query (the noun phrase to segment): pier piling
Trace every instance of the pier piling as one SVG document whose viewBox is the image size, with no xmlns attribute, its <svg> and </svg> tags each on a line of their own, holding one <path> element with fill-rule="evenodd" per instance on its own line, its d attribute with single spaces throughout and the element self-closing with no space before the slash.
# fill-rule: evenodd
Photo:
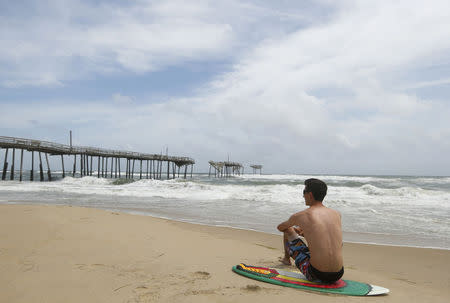
<svg viewBox="0 0 450 303">
<path fill-rule="evenodd" d="M 84 155 L 80 154 L 80 175 L 82 178 L 83 174 L 83 156 Z"/>
<path fill-rule="evenodd" d="M 75 177 L 76 171 L 76 154 L 74 154 L 73 169 L 73 177 Z"/>
<path fill-rule="evenodd" d="M 97 169 L 98 178 L 100 178 L 100 156 L 96 157 L 98 158 L 98 171 Z"/>
<path fill-rule="evenodd" d="M 49 167 L 48 155 L 46 152 L 45 154 L 47 167 L 48 181 L 51 181 L 52 180 L 50 166 Z"/>
<path fill-rule="evenodd" d="M 41 182 L 44 181 L 44 174 L 43 170 L 42 159 L 41 152 L 39 152 L 39 157 L 40 165 L 39 163 L 40 173 L 40 180 Z"/>
<path fill-rule="evenodd" d="M 85 166 L 84 174 L 85 176 L 89 175 L 89 155 L 85 155 L 84 160 L 85 160 L 85 164 L 84 168 Z"/>
<path fill-rule="evenodd" d="M 10 180 L 14 180 L 15 163 L 15 148 L 13 148 L 12 151 L 12 160 L 11 167 L 10 176 Z"/>
<path fill-rule="evenodd" d="M 22 177 L 24 176 L 22 176 L 23 168 L 23 156 L 24 152 L 22 148 L 21 151 L 21 155 L 20 170 L 20 176 L 19 181 L 22 181 Z"/>
<path fill-rule="evenodd" d="M 170 163 L 171 162 L 167 161 L 167 179 L 170 179 Z"/>
<path fill-rule="evenodd" d="M 61 153 L 61 157 L 62 171 L 62 178 L 65 178 L 65 173 L 64 160 L 63 156 Z"/>
<path fill-rule="evenodd" d="M 6 175 L 8 164 L 7 160 L 9 148 L 6 148 L 4 162 L 2 176 L 2 180 L 5 180 L 6 179 Z"/>
<path fill-rule="evenodd" d="M 31 169 L 30 174 L 30 181 L 34 181 L 34 151 L 31 151 L 32 155 Z"/>
</svg>

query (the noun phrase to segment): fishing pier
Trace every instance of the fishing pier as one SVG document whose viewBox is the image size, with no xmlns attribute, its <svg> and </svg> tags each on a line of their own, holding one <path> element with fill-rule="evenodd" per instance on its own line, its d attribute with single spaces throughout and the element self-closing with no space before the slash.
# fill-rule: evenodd
<svg viewBox="0 0 450 303">
<path fill-rule="evenodd" d="M 221 162 L 209 161 L 210 166 L 209 169 L 209 173 L 208 175 L 210 178 L 211 174 L 211 170 L 213 167 L 214 171 L 214 176 L 217 177 L 228 177 L 234 175 L 241 175 L 241 169 L 243 175 L 244 171 L 244 167 L 240 163 L 227 161 Z"/>
<path fill-rule="evenodd" d="M 258 165 L 254 164 L 249 166 L 253 169 L 253 174 L 256 174 L 258 169 L 259 171 L 260 176 L 262 173 L 262 165 Z"/>
<path fill-rule="evenodd" d="M 30 181 L 34 180 L 35 170 L 35 151 L 37 154 L 39 162 L 38 169 L 40 182 L 45 180 L 44 174 L 43 157 L 44 156 L 46 167 L 47 180 L 52 181 L 52 174 L 48 156 L 61 156 L 62 177 L 71 174 L 74 178 L 77 174 L 81 177 L 86 176 L 91 176 L 117 178 L 134 179 L 137 173 L 139 178 L 154 179 L 168 179 L 180 177 L 180 170 L 185 180 L 188 173 L 188 167 L 190 167 L 190 175 L 192 179 L 193 166 L 195 163 L 194 159 L 187 157 L 181 157 L 158 154 L 150 154 L 126 151 L 113 150 L 91 147 L 66 145 L 57 143 L 37 140 L 0 136 L 0 148 L 6 150 L 3 165 L 1 179 L 5 180 L 7 176 L 8 166 L 10 173 L 10 180 L 14 180 L 16 169 L 16 150 L 20 150 L 20 159 L 19 180 L 23 181 L 23 167 L 24 151 L 31 152 L 31 160 Z M 69 170 L 65 170 L 64 156 L 73 156 L 73 161 Z M 11 149 L 11 156 L 10 154 L 11 165 L 9 166 L 8 155 Z M 121 170 L 121 162 L 125 161 L 125 165 L 122 166 L 126 171 Z"/>
</svg>

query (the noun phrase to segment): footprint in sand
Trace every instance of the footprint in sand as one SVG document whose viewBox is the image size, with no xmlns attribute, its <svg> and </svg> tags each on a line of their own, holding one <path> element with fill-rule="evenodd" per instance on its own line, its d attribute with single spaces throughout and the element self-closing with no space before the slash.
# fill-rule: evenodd
<svg viewBox="0 0 450 303">
<path fill-rule="evenodd" d="M 26 260 L 21 262 L 21 268 L 22 272 L 34 271 L 38 271 L 37 268 L 36 264 L 34 262 Z"/>
<path fill-rule="evenodd" d="M 211 278 L 211 274 L 209 272 L 203 271 L 198 271 L 194 273 L 194 276 L 198 279 L 206 280 Z"/>
<path fill-rule="evenodd" d="M 75 264 L 75 267 L 80 270 L 87 270 L 92 271 L 99 268 L 106 268 L 107 266 L 103 264 L 95 263 L 97 264 Z"/>
<path fill-rule="evenodd" d="M 133 296 L 132 300 L 126 302 L 158 302 L 159 300 L 160 294 L 158 288 L 149 289 L 146 285 L 141 285 L 133 289 Z"/>
<path fill-rule="evenodd" d="M 214 294 L 220 289 L 208 289 L 204 290 L 190 290 L 185 292 L 184 295 L 195 295 L 193 296 L 202 295 L 207 295 Z"/>
<path fill-rule="evenodd" d="M 242 288 L 243 290 L 252 292 L 256 292 L 261 290 L 262 288 L 260 286 L 256 285 L 248 285 L 244 288 Z"/>
<path fill-rule="evenodd" d="M 409 284 L 414 285 L 418 284 L 416 282 L 403 278 L 394 277 L 393 279 L 408 283 Z"/>
</svg>

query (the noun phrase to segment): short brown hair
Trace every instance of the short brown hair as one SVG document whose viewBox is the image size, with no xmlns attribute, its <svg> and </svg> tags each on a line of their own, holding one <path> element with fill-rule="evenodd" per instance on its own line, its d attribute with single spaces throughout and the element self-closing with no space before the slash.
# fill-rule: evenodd
<svg viewBox="0 0 450 303">
<path fill-rule="evenodd" d="M 314 195 L 313 196 L 316 201 L 323 201 L 323 200 L 327 193 L 327 185 L 322 181 L 318 179 L 312 178 L 311 178 L 304 181 L 305 186 L 305 190 L 306 192 L 310 192 Z"/>
</svg>

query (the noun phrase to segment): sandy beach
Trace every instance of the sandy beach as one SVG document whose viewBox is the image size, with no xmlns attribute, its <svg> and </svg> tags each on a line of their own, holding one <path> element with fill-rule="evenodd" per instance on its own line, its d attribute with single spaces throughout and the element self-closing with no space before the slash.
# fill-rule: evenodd
<svg viewBox="0 0 450 303">
<path fill-rule="evenodd" d="M 379 285 L 390 289 L 390 294 L 373 298 L 350 297 L 315 293 L 273 285 L 248 279 L 232 272 L 231 267 L 241 262 L 249 264 L 284 268 L 277 259 L 282 255 L 281 236 L 250 231 L 190 224 L 143 216 L 132 215 L 88 208 L 62 206 L 0 205 L 0 302 L 280 302 L 284 301 L 331 302 L 358 302 L 365 300 L 380 302 L 450 302 L 450 250 L 443 250 L 344 243 L 345 278 Z"/>
</svg>

